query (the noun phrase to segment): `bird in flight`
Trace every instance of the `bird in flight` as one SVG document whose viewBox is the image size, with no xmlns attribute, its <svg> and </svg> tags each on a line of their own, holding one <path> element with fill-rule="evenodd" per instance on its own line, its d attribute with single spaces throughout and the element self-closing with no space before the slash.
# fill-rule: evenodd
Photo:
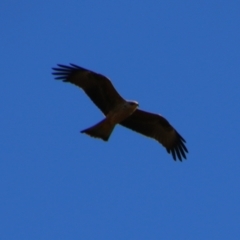
<svg viewBox="0 0 240 240">
<path fill-rule="evenodd" d="M 94 72 L 73 64 L 69 66 L 58 64 L 58 67 L 52 69 L 56 80 L 61 80 L 64 82 L 69 82 L 83 89 L 84 91 L 97 107 L 101 110 L 105 117 L 102 121 L 91 127 L 81 131 L 81 132 L 108 142 L 108 140 L 115 126 L 118 124 L 151 138 L 155 139 L 166 148 L 167 152 L 171 154 L 174 160 L 180 159 L 178 160 L 186 159 L 186 154 L 188 151 L 185 145 L 186 141 L 184 139 L 170 124 L 165 118 L 158 114 L 148 112 L 138 109 L 139 104 L 135 101 L 127 101 L 118 93 L 109 79 L 103 75 Z"/>
</svg>

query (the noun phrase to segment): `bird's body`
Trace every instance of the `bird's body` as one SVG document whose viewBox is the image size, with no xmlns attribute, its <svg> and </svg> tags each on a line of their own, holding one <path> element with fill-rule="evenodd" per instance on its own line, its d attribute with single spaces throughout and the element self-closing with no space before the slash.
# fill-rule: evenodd
<svg viewBox="0 0 240 240">
<path fill-rule="evenodd" d="M 123 102 L 117 105 L 111 110 L 109 112 L 103 120 L 97 124 L 89 128 L 82 131 L 81 132 L 81 133 L 85 133 L 93 137 L 100 138 L 106 141 L 108 140 L 115 126 L 127 118 L 137 109 L 138 105 L 138 103 L 134 102 L 123 101 Z"/>
<path fill-rule="evenodd" d="M 116 107 L 109 111 L 109 112 L 106 116 L 107 119 L 108 117 L 113 124 L 117 124 L 121 122 L 127 118 L 137 109 L 138 105 L 138 103 L 133 101 L 125 101 L 122 103 L 117 105 Z"/>
<path fill-rule="evenodd" d="M 83 89 L 90 98 L 103 113 L 106 118 L 95 125 L 80 132 L 90 135 L 90 136 L 100 138 L 107 142 L 115 126 L 118 124 L 140 133 L 146 136 L 153 138 L 162 144 L 166 148 L 167 152 L 172 154 L 174 160 L 179 159 L 186 158 L 186 154 L 188 151 L 184 143 L 185 141 L 181 136 L 169 123 L 165 118 L 157 114 L 146 112 L 136 108 L 140 105 L 135 101 L 127 101 L 123 98 L 120 95 L 116 90 L 109 79 L 102 75 L 83 68 L 73 64 L 70 65 L 72 66 L 58 65 L 58 68 L 53 68 L 53 74 L 57 80 L 61 80 L 72 83 Z"/>
</svg>

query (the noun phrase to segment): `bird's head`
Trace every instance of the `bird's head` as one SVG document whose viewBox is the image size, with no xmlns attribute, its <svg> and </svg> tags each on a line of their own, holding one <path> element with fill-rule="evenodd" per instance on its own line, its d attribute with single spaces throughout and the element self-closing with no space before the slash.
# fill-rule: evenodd
<svg viewBox="0 0 240 240">
<path fill-rule="evenodd" d="M 127 102 L 127 106 L 134 110 L 135 110 L 139 107 L 139 103 L 136 101 L 127 101 L 126 104 Z"/>
</svg>

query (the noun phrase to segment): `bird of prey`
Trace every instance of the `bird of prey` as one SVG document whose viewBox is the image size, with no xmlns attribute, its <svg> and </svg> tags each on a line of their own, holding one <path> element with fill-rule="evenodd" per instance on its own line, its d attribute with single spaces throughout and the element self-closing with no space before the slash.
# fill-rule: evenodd
<svg viewBox="0 0 240 240">
<path fill-rule="evenodd" d="M 108 140 L 115 126 L 118 124 L 151 138 L 155 139 L 165 147 L 168 153 L 172 154 L 173 159 L 182 161 L 183 158 L 186 159 L 186 154 L 188 151 L 185 145 L 185 140 L 170 124 L 165 118 L 157 114 L 148 112 L 138 109 L 139 104 L 135 101 L 127 101 L 118 93 L 109 79 L 103 75 L 70 63 L 70 66 L 58 64 L 58 67 L 52 69 L 54 70 L 52 74 L 55 75 L 55 79 L 59 80 L 63 80 L 63 82 L 69 82 L 83 89 L 84 91 L 97 107 L 101 110 L 105 117 L 102 121 L 91 127 L 81 131 L 81 132 L 108 142 Z"/>
</svg>

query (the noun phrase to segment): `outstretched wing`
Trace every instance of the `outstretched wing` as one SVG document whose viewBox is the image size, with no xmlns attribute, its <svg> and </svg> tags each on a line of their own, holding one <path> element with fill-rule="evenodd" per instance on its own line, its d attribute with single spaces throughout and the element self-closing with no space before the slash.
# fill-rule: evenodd
<svg viewBox="0 0 240 240">
<path fill-rule="evenodd" d="M 166 119 L 159 115 L 147 112 L 137 109 L 133 114 L 119 124 L 123 126 L 133 130 L 142 134 L 149 137 L 153 138 L 162 144 L 166 148 L 167 152 L 172 154 L 174 160 L 178 159 L 182 162 L 182 158 L 186 159 L 186 154 L 188 151 L 185 145 L 185 141 L 183 137 L 172 127 Z"/>
<path fill-rule="evenodd" d="M 114 87 L 111 82 L 108 78 L 102 75 L 73 64 L 69 66 L 58 64 L 58 68 L 51 68 L 55 71 L 52 74 L 56 76 L 55 79 L 59 80 L 63 80 L 65 82 L 69 82 L 76 85 L 84 90 L 89 97 L 95 104 L 105 115 L 118 104 L 123 102 L 124 100 L 119 94 Z"/>
</svg>

